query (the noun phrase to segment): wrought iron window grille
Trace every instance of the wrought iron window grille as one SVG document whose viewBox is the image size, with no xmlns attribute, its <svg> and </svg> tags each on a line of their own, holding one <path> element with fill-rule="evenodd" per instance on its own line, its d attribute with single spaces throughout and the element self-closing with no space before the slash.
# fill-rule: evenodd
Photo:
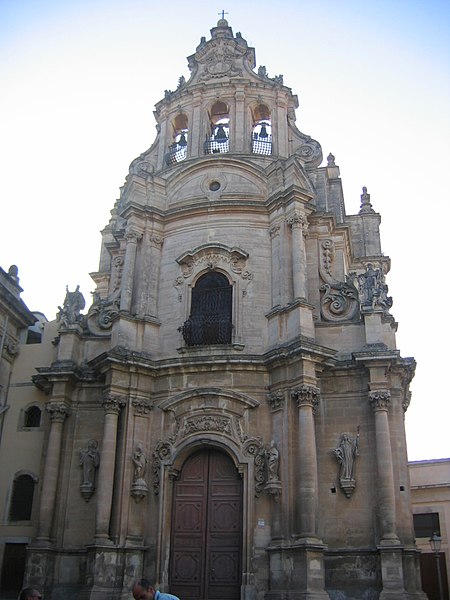
<svg viewBox="0 0 450 600">
<path fill-rule="evenodd" d="M 221 344 L 230 344 L 232 337 L 232 288 L 225 276 L 215 272 L 204 275 L 197 283 L 192 292 L 191 314 L 179 329 L 183 336 L 185 343 L 189 346 Z"/>
</svg>

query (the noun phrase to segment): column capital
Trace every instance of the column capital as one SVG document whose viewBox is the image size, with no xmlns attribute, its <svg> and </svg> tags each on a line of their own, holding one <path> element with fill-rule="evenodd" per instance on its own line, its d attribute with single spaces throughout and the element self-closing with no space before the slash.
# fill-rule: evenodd
<svg viewBox="0 0 450 600">
<path fill-rule="evenodd" d="M 390 390 L 386 389 L 379 389 L 377 390 L 373 390 L 369 392 L 369 402 L 372 408 L 375 412 L 380 411 L 388 411 L 390 404 L 390 396 L 391 398 Z"/>
<path fill-rule="evenodd" d="M 315 412 L 319 404 L 320 398 L 320 390 L 315 386 L 305 384 L 301 384 L 300 386 L 290 391 L 292 399 L 296 401 L 298 407 L 307 406 L 311 406 Z"/>
<path fill-rule="evenodd" d="M 117 395 L 111 394 L 105 394 L 102 399 L 102 405 L 105 411 L 105 414 L 114 414 L 118 415 L 121 409 L 126 405 L 126 401 L 125 397 Z"/>
<path fill-rule="evenodd" d="M 282 390 L 279 390 L 272 392 L 267 395 L 267 400 L 270 407 L 272 411 L 274 411 L 283 408 L 285 399 L 285 395 L 283 391 Z"/>
<path fill-rule="evenodd" d="M 136 397 L 131 398 L 131 403 L 134 409 L 134 413 L 140 415 L 148 415 L 153 408 L 153 403 L 148 399 Z"/>
<path fill-rule="evenodd" d="M 294 211 L 292 214 L 287 217 L 286 222 L 292 229 L 297 228 L 301 229 L 305 236 L 308 228 L 308 222 L 306 216 L 298 211 Z"/>
<path fill-rule="evenodd" d="M 276 223 L 272 225 L 271 225 L 269 229 L 269 234 L 271 238 L 271 239 L 279 235 L 280 233 L 280 223 Z"/>
<path fill-rule="evenodd" d="M 142 237 L 142 233 L 141 233 L 135 229 L 131 228 L 130 228 L 126 230 L 125 237 L 127 243 L 137 243 Z"/>
<path fill-rule="evenodd" d="M 149 235 L 148 239 L 151 246 L 156 248 L 160 250 L 163 244 L 163 238 L 160 236 L 156 234 L 153 233 Z"/>
<path fill-rule="evenodd" d="M 51 422 L 58 422 L 63 423 L 65 419 L 69 413 L 69 409 L 67 405 L 63 402 L 50 402 L 46 404 L 46 409 L 50 416 Z"/>
</svg>

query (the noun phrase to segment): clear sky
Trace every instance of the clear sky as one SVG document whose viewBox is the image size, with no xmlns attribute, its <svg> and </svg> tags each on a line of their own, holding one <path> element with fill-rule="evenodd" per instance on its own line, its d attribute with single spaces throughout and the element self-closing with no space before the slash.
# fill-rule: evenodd
<svg viewBox="0 0 450 600">
<path fill-rule="evenodd" d="M 0 266 L 6 271 L 12 263 L 18 266 L 23 299 L 31 310 L 41 310 L 51 320 L 64 300 L 66 284 L 72 290 L 79 284 L 89 307 L 94 286 L 88 274 L 97 270 L 102 229 L 106 223 L 132 160 L 149 147 L 155 138 L 154 106 L 168 89 L 176 89 L 179 76 L 189 77 L 186 58 L 216 23 L 223 8 L 230 26 L 256 48 L 256 64 L 266 66 L 269 76 L 284 74 L 284 83 L 298 95 L 297 127 L 320 142 L 325 158 L 332 151 L 340 167 L 348 215 L 359 212 L 361 186 L 367 186 L 374 209 L 381 214 L 382 251 L 393 260 L 387 281 L 394 303 L 391 312 L 399 323 L 397 342 L 402 356 L 414 356 L 418 363 L 406 420 L 410 460 L 450 457 L 449 385 L 446 380 L 450 334 L 448 323 L 449 299 L 447 272 L 449 212 L 450 84 L 450 5 L 449 1 L 379 0 L 372 2 L 312 0 L 246 2 L 231 0 L 223 6 L 204 1 L 102 0 L 0 0 L 0 137 L 1 207 Z"/>
</svg>

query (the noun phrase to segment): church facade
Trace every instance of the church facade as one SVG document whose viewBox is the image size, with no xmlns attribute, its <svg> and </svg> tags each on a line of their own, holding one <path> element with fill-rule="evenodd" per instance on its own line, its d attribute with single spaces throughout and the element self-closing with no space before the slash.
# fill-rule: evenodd
<svg viewBox="0 0 450 600">
<path fill-rule="evenodd" d="M 102 237 L 99 271 L 91 274 L 97 288 L 86 312 L 80 290 L 68 291 L 53 343 L 53 358 L 32 377 L 38 392 L 45 395 L 47 425 L 37 500 L 37 532 L 27 552 L 26 583 L 43 588 L 53 598 L 129 598 L 132 581 L 144 575 L 184 600 L 423 599 L 412 522 L 404 422 L 415 360 L 401 357 L 395 342 L 396 325 L 386 282 L 391 260 L 381 252 L 378 215 L 364 187 L 358 215 L 346 215 L 339 168 L 330 154 L 324 167 L 321 145 L 296 127 L 297 98 L 279 76 L 270 77 L 265 67 L 256 68 L 254 49 L 222 19 L 188 59 L 190 79 L 184 79 L 156 105 L 157 136 L 151 148 L 133 161 Z"/>
</svg>

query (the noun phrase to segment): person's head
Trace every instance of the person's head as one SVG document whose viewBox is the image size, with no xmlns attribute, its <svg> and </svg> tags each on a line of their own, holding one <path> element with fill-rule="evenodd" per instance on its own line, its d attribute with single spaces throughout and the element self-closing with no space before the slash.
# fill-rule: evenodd
<svg viewBox="0 0 450 600">
<path fill-rule="evenodd" d="M 132 595 L 135 600 L 153 600 L 155 592 L 156 591 L 153 583 L 146 579 L 140 579 L 135 582 L 132 589 Z"/>
<path fill-rule="evenodd" d="M 42 594 L 36 588 L 28 587 L 22 590 L 19 596 L 19 600 L 42 600 Z"/>
</svg>

